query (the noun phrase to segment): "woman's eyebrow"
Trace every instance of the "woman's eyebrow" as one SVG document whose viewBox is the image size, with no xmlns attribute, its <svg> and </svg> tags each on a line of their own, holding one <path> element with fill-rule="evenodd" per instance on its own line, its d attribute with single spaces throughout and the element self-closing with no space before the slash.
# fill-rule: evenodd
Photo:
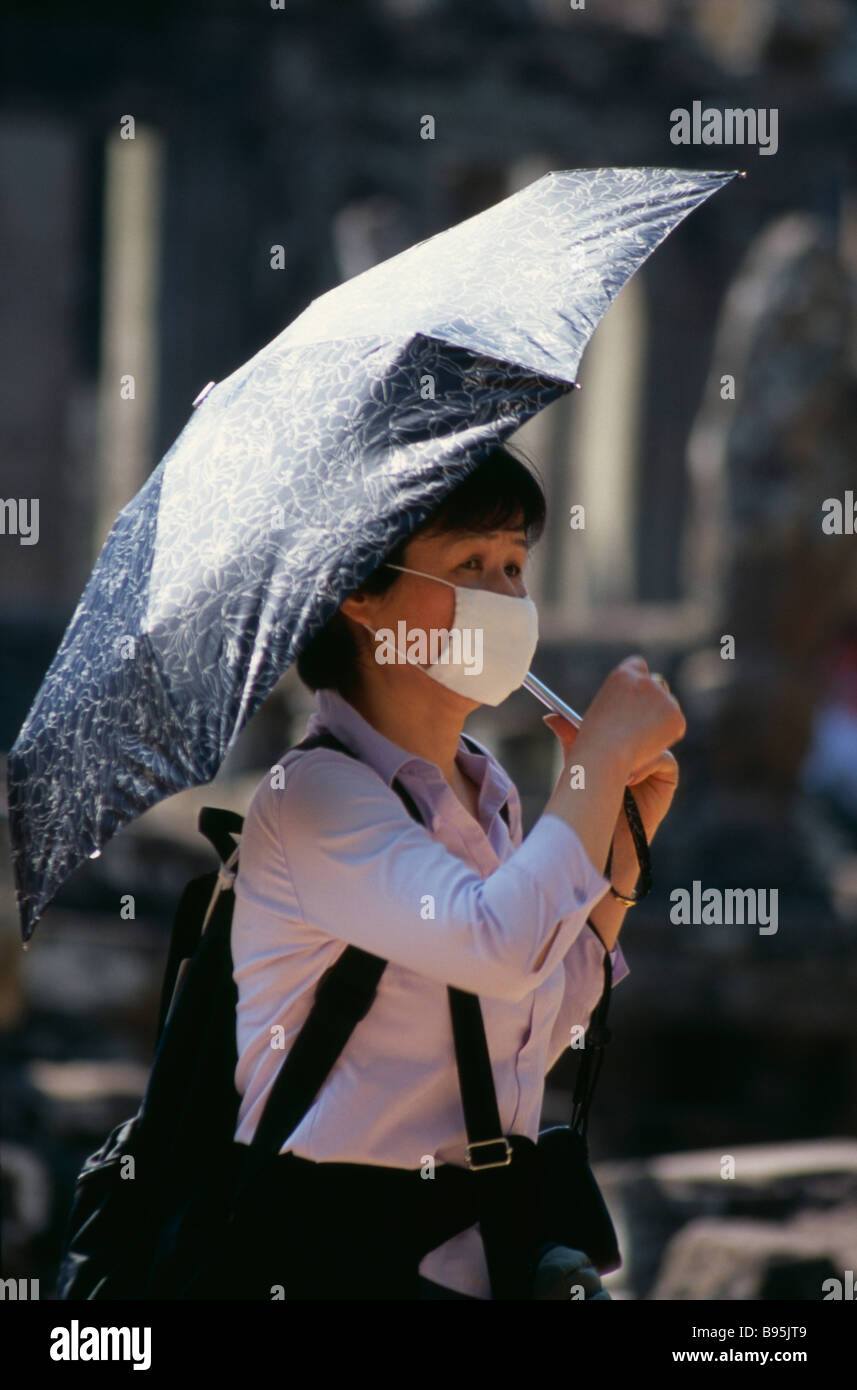
<svg viewBox="0 0 857 1390">
<path fill-rule="evenodd" d="M 467 540 L 477 539 L 486 540 L 496 540 L 500 532 L 495 532 L 461 531 L 448 541 L 449 547 Z M 509 543 L 528 549 L 528 544 L 525 537 L 525 533 L 521 532 Z"/>
</svg>

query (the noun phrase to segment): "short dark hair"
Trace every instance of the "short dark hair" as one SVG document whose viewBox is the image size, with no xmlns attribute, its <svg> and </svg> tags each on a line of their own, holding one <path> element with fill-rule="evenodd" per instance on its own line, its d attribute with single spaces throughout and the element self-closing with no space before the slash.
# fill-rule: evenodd
<svg viewBox="0 0 857 1390">
<path fill-rule="evenodd" d="M 492 448 L 481 461 L 443 500 L 424 522 L 400 540 L 361 584 L 358 591 L 373 595 L 383 593 L 395 582 L 399 572 L 386 567 L 386 562 L 403 563 L 405 550 L 414 538 L 455 530 L 490 531 L 507 528 L 509 523 L 519 524 L 525 531 L 529 548 L 541 538 L 546 518 L 545 494 L 531 462 L 523 463 L 507 446 L 497 445 Z M 338 610 L 312 638 L 297 658 L 297 675 L 311 691 L 333 687 L 346 698 L 358 680 L 358 649 L 347 619 Z"/>
</svg>

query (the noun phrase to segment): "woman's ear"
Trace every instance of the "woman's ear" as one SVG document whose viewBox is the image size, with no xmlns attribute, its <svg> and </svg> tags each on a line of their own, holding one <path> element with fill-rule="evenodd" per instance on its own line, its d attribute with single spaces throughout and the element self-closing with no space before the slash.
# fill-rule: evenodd
<svg viewBox="0 0 857 1390">
<path fill-rule="evenodd" d="M 340 611 L 349 617 L 359 622 L 363 621 L 366 616 L 366 604 L 367 596 L 363 590 L 357 589 L 340 604 Z"/>
</svg>

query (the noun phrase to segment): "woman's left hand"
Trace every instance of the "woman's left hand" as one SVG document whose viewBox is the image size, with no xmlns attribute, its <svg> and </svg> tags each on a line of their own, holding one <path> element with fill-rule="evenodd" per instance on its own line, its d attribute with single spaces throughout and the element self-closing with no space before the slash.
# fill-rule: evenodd
<svg viewBox="0 0 857 1390">
<path fill-rule="evenodd" d="M 628 784 L 638 808 L 647 838 L 651 842 L 656 830 L 669 810 L 678 782 L 679 770 L 677 760 L 669 750 L 664 750 L 657 758 L 636 772 Z M 628 824 L 623 810 L 616 825 L 623 821 Z"/>
<path fill-rule="evenodd" d="M 678 764 L 670 750 L 664 750 L 658 757 L 635 773 L 628 783 L 638 809 L 648 844 L 652 843 L 657 828 L 669 809 L 678 781 Z M 618 816 L 612 839 L 613 855 L 611 877 L 624 891 L 631 891 L 622 885 L 633 883 L 636 879 L 639 866 L 631 829 L 623 806 Z"/>
</svg>

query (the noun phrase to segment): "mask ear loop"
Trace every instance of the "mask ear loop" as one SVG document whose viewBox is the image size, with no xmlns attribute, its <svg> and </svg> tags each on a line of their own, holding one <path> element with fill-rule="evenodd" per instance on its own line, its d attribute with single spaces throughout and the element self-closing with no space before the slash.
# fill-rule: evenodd
<svg viewBox="0 0 857 1390">
<path fill-rule="evenodd" d="M 384 562 L 385 565 L 403 572 L 414 574 L 419 577 L 423 577 L 431 579 L 435 582 L 441 582 L 454 589 L 457 587 L 454 584 L 439 577 L 428 574 L 395 564 L 392 562 Z"/>
<path fill-rule="evenodd" d="M 412 661 L 406 652 L 403 657 L 394 636 L 394 643 L 397 656 L 407 664 L 415 665 L 417 669 L 421 669 L 417 663 Z M 375 638 L 377 635 L 367 623 L 361 623 L 360 625 Z"/>
<path fill-rule="evenodd" d="M 401 662 L 409 664 L 420 672 L 425 675 L 425 671 L 416 660 L 412 660 L 407 653 L 402 654 L 394 635 L 394 643 L 396 652 Z M 367 623 L 361 623 L 361 626 L 375 638 L 376 634 Z"/>
</svg>

